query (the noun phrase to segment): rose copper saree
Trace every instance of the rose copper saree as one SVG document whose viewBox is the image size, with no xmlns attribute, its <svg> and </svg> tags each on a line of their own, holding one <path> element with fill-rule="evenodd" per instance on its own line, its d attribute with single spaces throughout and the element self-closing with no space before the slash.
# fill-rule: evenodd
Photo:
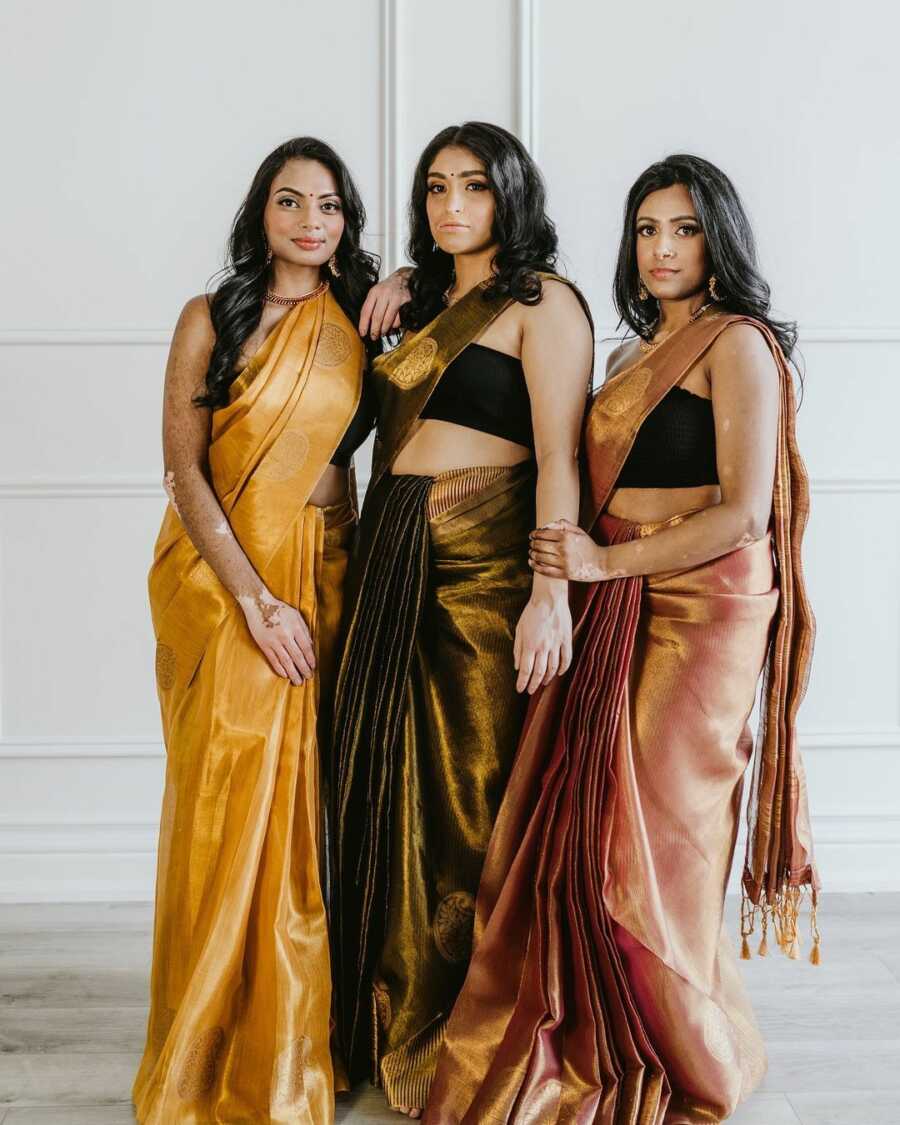
<svg viewBox="0 0 900 1125">
<path fill-rule="evenodd" d="M 356 519 L 351 502 L 324 509 L 309 505 L 309 497 L 353 416 L 361 391 L 365 355 L 358 335 L 329 292 L 288 312 L 234 382 L 227 405 L 214 412 L 209 457 L 212 482 L 234 533 L 273 595 L 301 610 L 317 650 L 317 677 L 298 688 L 274 674 L 252 639 L 240 608 L 195 550 L 172 505 L 166 511 L 150 576 L 150 598 L 157 645 L 157 676 L 167 754 L 166 781 L 161 822 L 148 1039 L 133 1093 L 138 1120 L 153 1125 L 252 1122 L 327 1124 L 334 1119 L 334 1081 L 330 1051 L 331 981 L 324 894 L 320 760 L 328 727 L 319 720 L 320 702 L 333 690 L 343 586 Z"/>
<path fill-rule="evenodd" d="M 575 659 L 567 677 L 552 683 L 533 700 L 485 865 L 476 908 L 476 947 L 464 987 L 449 1022 L 425 1120 L 433 1125 L 592 1123 L 599 1125 L 698 1125 L 723 1121 L 758 1083 L 765 1069 L 765 1051 L 723 926 L 724 900 L 737 835 L 744 775 L 754 749 L 747 725 L 761 672 L 764 676 L 757 752 L 750 793 L 743 921 L 745 944 L 758 915 L 765 933 L 771 922 L 786 953 L 797 954 L 797 911 L 802 888 L 816 889 L 803 773 L 793 724 L 806 682 L 814 628 L 800 569 L 800 544 L 808 510 L 808 484 L 794 437 L 794 403 L 789 371 L 772 336 L 759 324 L 779 364 L 782 393 L 772 521 L 768 537 L 688 571 L 614 580 L 576 589 Z M 587 418 L 585 444 L 595 539 L 610 544 L 657 532 L 662 525 L 631 525 L 603 511 L 642 420 L 736 318 L 714 313 L 675 334 L 646 359 L 606 383 Z"/>
</svg>

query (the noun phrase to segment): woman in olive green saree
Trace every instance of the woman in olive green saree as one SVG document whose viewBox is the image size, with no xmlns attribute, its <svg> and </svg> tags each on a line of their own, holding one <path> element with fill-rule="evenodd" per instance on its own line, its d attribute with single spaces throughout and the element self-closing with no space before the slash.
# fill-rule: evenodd
<svg viewBox="0 0 900 1125">
<path fill-rule="evenodd" d="M 334 726 L 338 888 L 333 924 L 341 1039 L 353 1077 L 372 1075 L 394 1107 L 417 1117 L 426 1100 L 445 1022 L 465 973 L 482 862 L 518 738 L 528 694 L 569 666 L 570 621 L 565 581 L 531 579 L 526 542 L 533 519 L 575 518 L 578 506 L 577 444 L 590 374 L 593 336 L 583 305 L 571 287 L 552 273 L 556 237 L 544 213 L 540 176 L 517 140 L 494 126 L 471 124 L 440 133 L 424 152 L 414 183 L 411 293 L 405 341 L 374 366 L 379 412 L 373 476 L 362 516 L 359 555 L 351 581 L 356 591 L 338 686 Z M 514 252 L 505 245 L 516 222 L 527 226 Z"/>
</svg>

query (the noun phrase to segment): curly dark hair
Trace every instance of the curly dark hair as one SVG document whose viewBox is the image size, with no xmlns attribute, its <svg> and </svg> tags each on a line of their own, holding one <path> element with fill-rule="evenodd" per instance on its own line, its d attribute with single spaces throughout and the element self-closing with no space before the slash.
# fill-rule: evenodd
<svg viewBox="0 0 900 1125">
<path fill-rule="evenodd" d="M 377 282 L 380 263 L 377 256 L 361 248 L 360 241 L 366 218 L 362 200 L 346 165 L 332 148 L 321 140 L 306 136 L 288 140 L 268 155 L 257 170 L 247 195 L 235 217 L 229 239 L 224 277 L 208 299 L 215 340 L 205 381 L 205 392 L 194 399 L 197 405 L 215 409 L 227 404 L 229 387 L 237 375 L 237 366 L 242 346 L 258 325 L 263 312 L 269 272 L 263 218 L 273 180 L 289 160 L 301 158 L 313 160 L 327 167 L 334 176 L 343 207 L 345 226 L 336 254 L 339 276 L 328 273 L 332 293 L 348 317 L 355 322 L 369 289 Z"/>
<path fill-rule="evenodd" d="M 613 289 L 614 302 L 621 321 L 640 337 L 650 338 L 658 316 L 657 303 L 652 296 L 642 301 L 636 251 L 636 221 L 640 206 L 651 192 L 681 184 L 689 190 L 705 238 L 707 251 L 718 290 L 722 296 L 720 305 L 723 310 L 752 317 L 766 324 L 774 334 L 786 358 L 791 359 L 797 340 L 796 323 L 776 320 L 770 316 L 770 287 L 759 271 L 754 237 L 749 220 L 739 195 L 728 176 L 709 161 L 690 154 L 675 154 L 651 165 L 638 178 L 628 193 Z"/>
<path fill-rule="evenodd" d="M 410 202 L 408 256 L 415 266 L 409 278 L 411 300 L 400 310 L 403 329 L 419 330 L 443 309 L 443 296 L 453 277 L 453 257 L 435 246 L 426 211 L 428 172 L 439 151 L 454 145 L 471 151 L 483 164 L 495 202 L 494 237 L 498 247 L 493 263 L 496 273 L 484 292 L 485 299 L 507 295 L 524 304 L 535 305 L 541 300 L 542 288 L 538 272 L 556 272 L 558 242 L 555 227 L 545 211 L 546 194 L 541 173 L 523 145 L 514 135 L 499 126 L 481 122 L 467 122 L 442 129 L 425 148 L 415 170 Z"/>
</svg>

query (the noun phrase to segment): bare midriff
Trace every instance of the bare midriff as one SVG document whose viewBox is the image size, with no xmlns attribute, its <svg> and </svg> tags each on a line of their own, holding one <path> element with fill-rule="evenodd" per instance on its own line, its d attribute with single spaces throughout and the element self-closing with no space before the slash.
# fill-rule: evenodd
<svg viewBox="0 0 900 1125">
<path fill-rule="evenodd" d="M 313 506 L 320 507 L 329 507 L 341 502 L 349 496 L 349 474 L 347 469 L 329 464 L 323 472 L 311 494 L 308 503 Z"/>
<path fill-rule="evenodd" d="M 721 491 L 719 485 L 706 485 L 695 487 L 659 488 L 622 488 L 614 490 L 607 505 L 607 510 L 611 515 L 637 524 L 661 522 L 686 512 L 704 509 L 721 503 Z"/>
<path fill-rule="evenodd" d="M 449 471 L 472 467 L 495 466 L 512 466 L 533 458 L 533 452 L 525 446 L 457 424 L 431 419 L 419 422 L 391 467 L 391 475 L 435 476 Z"/>
</svg>

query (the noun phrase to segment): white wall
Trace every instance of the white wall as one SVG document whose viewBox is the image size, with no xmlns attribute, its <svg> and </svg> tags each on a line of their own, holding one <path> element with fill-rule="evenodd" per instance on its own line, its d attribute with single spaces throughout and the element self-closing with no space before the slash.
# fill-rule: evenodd
<svg viewBox="0 0 900 1125">
<path fill-rule="evenodd" d="M 158 0 L 153 6 L 87 0 L 76 6 L 5 0 L 7 32 L 0 44 L 0 97 L 19 111 L 4 130 L 4 271 L 0 289 L 0 900 L 146 898 L 152 893 L 155 837 L 163 768 L 144 580 L 160 516 L 159 405 L 166 344 L 178 310 L 218 267 L 229 221 L 262 155 L 288 135 L 318 132 L 346 155 L 367 201 L 372 245 L 393 265 L 401 259 L 405 200 L 415 157 L 434 131 L 448 122 L 476 116 L 515 128 L 533 149 L 546 174 L 568 268 L 592 301 L 601 336 L 612 330 L 609 284 L 625 190 L 644 165 L 668 151 L 695 151 L 718 162 L 734 177 L 751 212 L 778 308 L 801 321 L 807 378 L 799 429 L 815 486 L 806 560 L 820 631 L 811 689 L 801 719 L 821 865 L 833 889 L 900 889 L 900 459 L 898 448 L 900 326 L 895 309 L 897 149 L 888 144 L 883 108 L 896 101 L 896 14 L 872 1 L 767 6 L 765 22 L 748 18 L 746 8 L 703 0 L 687 8 L 657 2 L 638 9 L 571 0 L 342 0 L 323 6 L 304 0 L 274 0 L 256 12 L 235 0 Z"/>
</svg>

